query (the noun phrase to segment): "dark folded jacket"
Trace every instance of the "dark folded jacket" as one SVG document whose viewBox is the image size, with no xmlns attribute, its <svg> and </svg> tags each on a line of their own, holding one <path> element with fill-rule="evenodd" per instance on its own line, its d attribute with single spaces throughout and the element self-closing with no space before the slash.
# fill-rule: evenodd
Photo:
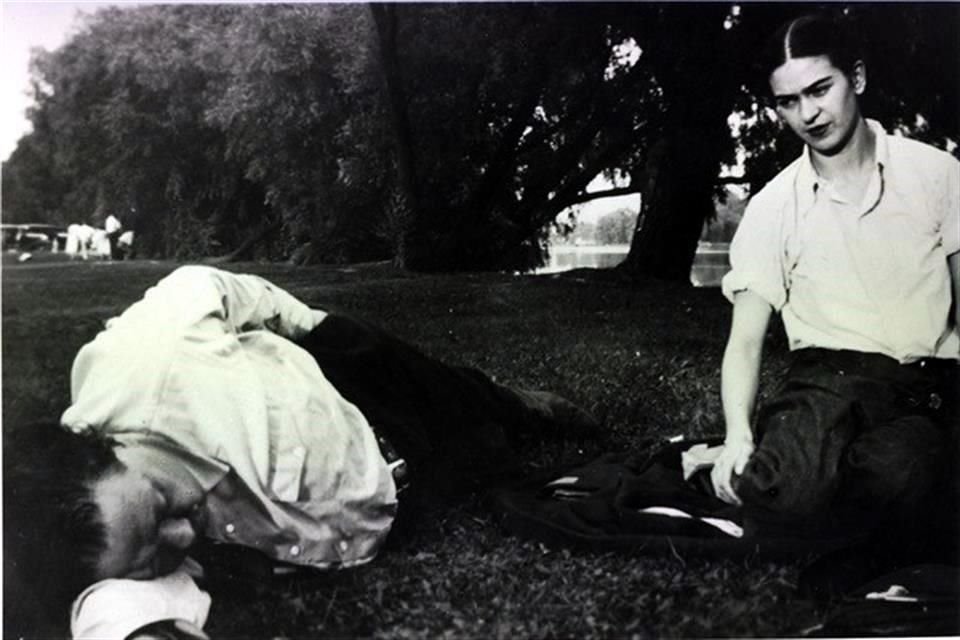
<svg viewBox="0 0 960 640">
<path fill-rule="evenodd" d="M 681 453 L 697 443 L 720 444 L 719 438 L 666 443 L 628 454 L 607 454 L 583 466 L 555 473 L 517 487 L 495 490 L 491 496 L 493 508 L 508 531 L 521 537 L 536 539 L 548 544 L 592 549 L 657 552 L 670 551 L 733 557 L 752 555 L 776 557 L 821 553 L 846 547 L 863 540 L 864 534 L 835 536 L 793 534 L 789 529 L 760 529 L 745 520 L 741 509 L 723 502 L 714 495 L 708 471 L 699 471 L 688 480 L 683 479 Z"/>
</svg>

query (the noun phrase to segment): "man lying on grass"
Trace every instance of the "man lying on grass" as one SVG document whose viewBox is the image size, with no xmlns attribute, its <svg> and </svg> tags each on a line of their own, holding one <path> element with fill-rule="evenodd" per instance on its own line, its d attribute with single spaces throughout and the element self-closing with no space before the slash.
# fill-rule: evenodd
<svg viewBox="0 0 960 640">
<path fill-rule="evenodd" d="M 960 163 L 947 153 L 915 141 L 887 134 L 877 122 L 863 118 L 858 104 L 867 82 L 865 63 L 850 33 L 839 23 L 823 16 L 805 16 L 789 22 L 773 37 L 764 68 L 779 118 L 807 145 L 803 154 L 751 199 L 731 246 L 731 271 L 723 280 L 723 293 L 733 301 L 733 319 L 722 367 L 722 397 L 726 426 L 726 444 L 711 473 L 717 495 L 728 502 L 743 505 L 745 517 L 795 531 L 851 527 L 884 532 L 883 554 L 907 558 L 947 528 L 956 532 L 957 364 L 960 348 Z M 773 311 L 780 312 L 794 359 L 779 390 L 753 419 L 764 336 Z M 956 555 L 956 533 L 945 550 Z"/>
<path fill-rule="evenodd" d="M 78 352 L 71 374 L 72 403 L 58 425 L 32 425 L 15 430 L 5 447 L 5 565 L 6 636 L 31 632 L 11 626 L 37 606 L 47 620 L 65 619 L 70 601 L 75 599 L 71 622 L 76 637 L 121 638 L 159 620 L 178 620 L 162 633 L 201 635 L 210 600 L 192 581 L 197 566 L 186 560 L 198 538 L 249 548 L 281 567 L 346 568 L 372 561 L 397 520 L 416 518 L 426 503 L 512 475 L 520 466 L 514 447 L 519 435 L 581 436 L 595 433 L 598 425 L 587 413 L 551 393 L 514 390 L 495 383 L 477 370 L 443 365 L 398 340 L 352 320 L 310 308 L 264 279 L 201 267 L 182 267 L 161 281 Z"/>
</svg>

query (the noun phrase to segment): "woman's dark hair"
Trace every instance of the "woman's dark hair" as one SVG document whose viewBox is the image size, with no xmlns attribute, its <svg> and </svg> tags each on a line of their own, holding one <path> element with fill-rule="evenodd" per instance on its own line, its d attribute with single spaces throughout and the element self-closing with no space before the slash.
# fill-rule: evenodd
<svg viewBox="0 0 960 640">
<path fill-rule="evenodd" d="M 832 17 L 826 14 L 808 14 L 788 21 L 778 28 L 767 42 L 760 59 L 764 83 L 775 70 L 790 59 L 804 57 L 827 56 L 833 65 L 848 76 L 852 74 L 856 62 L 863 59 L 862 45 L 854 29 L 845 19 Z"/>
<path fill-rule="evenodd" d="M 91 493 L 95 482 L 122 467 L 115 454 L 113 441 L 94 432 L 75 433 L 57 424 L 38 423 L 12 429 L 3 438 L 3 467 L 4 637 L 41 637 L 64 627 L 68 618 L 70 602 L 85 588 L 96 581 L 96 563 L 106 545 L 102 514 Z"/>
</svg>

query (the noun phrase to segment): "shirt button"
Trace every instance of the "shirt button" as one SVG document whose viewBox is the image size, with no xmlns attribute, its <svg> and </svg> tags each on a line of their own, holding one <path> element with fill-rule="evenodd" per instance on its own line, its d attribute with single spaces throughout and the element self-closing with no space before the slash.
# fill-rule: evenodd
<svg viewBox="0 0 960 640">
<path fill-rule="evenodd" d="M 230 534 L 234 533 L 236 528 L 234 524 L 230 523 L 225 526 L 226 533 Z"/>
<path fill-rule="evenodd" d="M 299 546 L 298 545 L 294 545 L 290 547 L 290 554 L 293 556 L 297 556 L 300 554 L 301 550 Z"/>
<path fill-rule="evenodd" d="M 349 547 L 349 543 L 345 540 L 341 540 L 339 543 L 339 547 L 341 551 L 346 552 Z"/>
</svg>

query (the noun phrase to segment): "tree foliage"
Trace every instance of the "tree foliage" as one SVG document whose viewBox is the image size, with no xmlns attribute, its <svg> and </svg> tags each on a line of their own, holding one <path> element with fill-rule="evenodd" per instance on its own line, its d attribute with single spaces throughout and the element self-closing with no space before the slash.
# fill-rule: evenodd
<svg viewBox="0 0 960 640">
<path fill-rule="evenodd" d="M 746 149 L 748 179 L 758 186 L 797 153 L 772 117 L 751 63 L 759 44 L 780 21 L 816 6 L 780 4 L 524 3 L 324 4 L 272 5 L 156 5 L 100 10 L 62 48 L 34 57 L 32 127 L 3 169 L 4 215 L 7 220 L 98 223 L 111 211 L 138 233 L 144 254 L 169 257 L 247 256 L 337 262 L 389 258 L 414 269 L 528 269 L 543 260 L 550 224 L 562 210 L 595 197 L 586 188 L 598 174 L 621 177 L 613 191 L 643 192 L 643 207 L 625 270 L 685 281 L 702 225 L 712 214 L 721 163 L 733 163 L 737 144 Z M 848 18 L 865 26 L 876 46 L 870 63 L 871 115 L 941 146 L 958 139 L 956 5 L 854 5 L 846 7 Z M 733 110 L 747 123 L 734 139 L 726 121 Z"/>
<path fill-rule="evenodd" d="M 621 208 L 601 216 L 597 221 L 595 233 L 596 242 L 600 244 L 629 244 L 632 238 L 634 229 L 636 225 L 636 211 L 626 208 Z"/>
</svg>

